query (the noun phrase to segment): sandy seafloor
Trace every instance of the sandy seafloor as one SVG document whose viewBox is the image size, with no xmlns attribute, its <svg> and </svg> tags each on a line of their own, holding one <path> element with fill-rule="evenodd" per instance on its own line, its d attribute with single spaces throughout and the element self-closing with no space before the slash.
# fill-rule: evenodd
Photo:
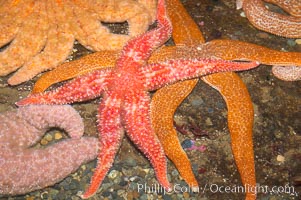
<svg viewBox="0 0 301 200">
<path fill-rule="evenodd" d="M 217 91 L 200 81 L 189 97 L 181 104 L 175 115 L 176 122 L 186 126 L 186 135 L 178 134 L 181 142 L 193 140 L 197 146 L 205 145 L 206 151 L 190 150 L 186 151 L 191 161 L 193 168 L 201 189 L 199 193 L 185 192 L 166 194 L 153 192 L 137 191 L 138 184 L 146 184 L 150 186 L 157 184 L 153 169 L 146 158 L 141 154 L 129 140 L 125 138 L 117 155 L 114 164 L 98 192 L 92 199 L 200 199 L 204 200 L 227 199 L 237 200 L 245 198 L 243 193 L 222 193 L 206 190 L 205 192 L 201 191 L 204 186 L 233 186 L 242 184 L 231 152 L 229 132 L 227 126 L 227 109 L 221 96 Z M 285 82 L 278 79 L 271 74 L 271 67 L 262 65 L 254 70 L 239 73 L 248 88 L 252 98 L 255 110 L 255 121 L 253 131 L 257 183 L 263 186 L 284 188 L 286 186 L 293 186 L 295 193 L 291 194 L 285 193 L 258 193 L 258 199 L 265 200 L 301 199 L 301 125 L 300 121 L 301 115 L 301 82 Z M 293 51 L 301 51 L 301 45 L 296 43 L 294 39 L 283 38 L 257 30 L 244 18 L 240 16 L 241 12 L 236 10 L 234 0 L 184 0 L 184 4 L 190 14 L 199 25 L 207 41 L 217 38 L 225 38 L 250 42 L 278 50 Z M 77 172 L 51 187 L 14 197 L 0 196 L 0 199 L 29 199 L 80 199 L 76 195 L 78 191 L 82 191 L 88 184 L 96 163 L 94 161 L 80 167 Z M 1 77 L 0 82 L 0 112 L 15 109 L 15 102 L 29 93 L 36 79 L 15 87 L 11 87 L 6 84 L 7 77 Z M 84 103 L 73 104 L 75 108 L 79 111 L 85 122 L 85 131 L 87 135 L 96 135 L 96 108 L 101 98 Z M 184 191 L 187 187 L 172 163 L 168 160 L 168 173 L 171 183 L 181 185 Z M 90 52 L 79 45 L 76 45 L 76 51 L 71 57 L 75 59 Z M 199 137 L 192 133 L 208 132 L 208 136 Z M 120 25 L 108 25 L 115 31 L 120 31 Z M 59 130 L 52 130 L 46 134 L 53 134 Z M 295 196 L 298 192 L 299 196 Z"/>
</svg>

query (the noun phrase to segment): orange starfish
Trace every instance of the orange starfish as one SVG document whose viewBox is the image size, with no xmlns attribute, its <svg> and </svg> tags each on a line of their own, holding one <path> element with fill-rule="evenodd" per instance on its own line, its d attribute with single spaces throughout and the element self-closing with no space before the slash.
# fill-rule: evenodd
<svg viewBox="0 0 301 200">
<path fill-rule="evenodd" d="M 228 72 L 209 75 L 201 79 L 220 92 L 226 102 L 228 110 L 228 125 L 231 136 L 231 141 L 232 149 L 237 166 L 240 173 L 243 185 L 248 185 L 252 187 L 256 186 L 254 163 L 252 131 L 253 121 L 253 108 L 249 93 L 245 85 L 236 73 Z M 152 106 L 151 110 L 152 122 L 155 131 L 164 149 L 165 153 L 175 164 L 181 175 L 190 186 L 195 186 L 197 183 L 192 172 L 190 162 L 187 157 L 181 146 L 176 133 L 173 127 L 173 116 L 176 109 L 194 87 L 197 82 L 196 80 L 188 80 L 190 81 L 181 82 L 161 89 L 156 92 L 152 99 Z M 198 47 L 202 54 L 211 57 L 217 57 L 230 60 L 238 59 L 257 60 L 263 63 L 273 65 L 291 65 L 291 61 L 295 61 L 297 65 L 301 65 L 301 53 L 286 53 L 273 50 L 253 44 L 238 41 L 228 40 L 215 40 Z M 202 34 L 179 0 L 167 0 L 168 13 L 173 25 L 173 40 L 178 45 L 197 45 L 204 40 Z M 249 200 L 257 198 L 255 194 L 247 192 L 245 198 Z"/>
<path fill-rule="evenodd" d="M 249 93 L 246 87 L 238 75 L 231 73 L 221 73 L 204 77 L 202 79 L 221 93 L 227 104 L 228 110 L 228 124 L 231 136 L 231 141 L 234 157 L 239 171 L 241 175 L 243 185 L 247 184 L 251 186 L 256 186 L 253 147 L 252 131 L 253 121 L 253 108 Z M 197 82 L 197 79 L 183 82 L 166 87 L 156 92 L 153 97 L 152 104 L 151 115 L 154 129 L 164 149 L 165 153 L 175 164 L 181 175 L 190 186 L 194 186 L 198 185 L 191 169 L 191 166 L 186 154 L 182 148 L 178 139 L 176 131 L 173 128 L 173 116 L 176 109 L 180 104 L 192 90 Z M 173 39 L 176 44 L 197 45 L 205 41 L 198 27 L 189 15 L 179 0 L 169 0 L 167 5 L 170 19 L 173 25 Z M 255 199 L 256 194 L 246 193 L 246 199 Z M 215 51 L 205 51 L 203 53 L 208 56 Z M 238 98 L 242 100 L 239 103 L 236 99 Z"/>
<path fill-rule="evenodd" d="M 31 79 L 41 72 L 55 68 L 65 60 L 71 52 L 75 41 L 76 40 L 90 50 L 95 51 L 109 49 L 120 50 L 126 42 L 132 37 L 140 34 L 147 30 L 148 26 L 152 23 L 150 14 L 143 5 L 147 3 L 147 6 L 152 7 L 156 5 L 154 0 L 148 1 L 143 0 L 141 5 L 138 1 L 128 0 L 111 1 L 103 0 L 91 0 L 87 1 L 77 0 L 42 0 L 38 1 L 30 0 L 8 0 L 3 3 L 0 2 L 0 48 L 7 46 L 0 51 L 0 76 L 5 76 L 17 70 L 8 80 L 9 85 L 17 85 Z M 120 22 L 128 22 L 128 34 L 114 34 L 99 22 L 115 23 Z"/>
</svg>

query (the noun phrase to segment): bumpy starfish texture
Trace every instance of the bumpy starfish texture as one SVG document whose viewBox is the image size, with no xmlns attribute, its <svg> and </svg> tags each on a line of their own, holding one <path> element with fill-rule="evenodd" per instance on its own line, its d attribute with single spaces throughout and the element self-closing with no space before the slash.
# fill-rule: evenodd
<svg viewBox="0 0 301 200">
<path fill-rule="evenodd" d="M 287 16 L 271 12 L 266 8 L 261 0 L 237 0 L 237 8 L 243 8 L 248 18 L 253 25 L 259 29 L 278 35 L 286 37 L 297 38 L 301 38 L 301 1 L 295 0 L 264 0 L 267 2 L 272 3 L 277 5 L 293 16 Z M 287 67 L 275 66 L 272 70 L 273 74 L 278 78 L 285 81 L 296 81 L 301 79 L 299 68 L 294 66 Z"/>
<path fill-rule="evenodd" d="M 271 49 L 254 44 L 240 41 L 222 39 L 224 40 L 215 40 L 202 44 L 197 44 L 190 46 L 183 46 L 185 45 L 162 47 L 153 53 L 147 63 L 152 63 L 165 61 L 169 59 L 186 58 L 221 58 L 227 60 L 256 60 L 263 64 L 269 65 L 282 66 L 286 69 L 292 66 L 301 66 L 301 52 L 284 52 Z M 116 60 L 121 53 L 118 51 L 99 51 L 85 56 L 77 60 L 63 64 L 59 67 L 42 75 L 38 80 L 34 86 L 32 93 L 36 93 L 43 92 L 52 85 L 90 72 L 95 70 L 114 67 Z"/>
<path fill-rule="evenodd" d="M 227 72 L 228 73 L 219 73 L 202 77 L 201 79 L 220 92 L 226 102 L 228 110 L 228 125 L 231 137 L 231 145 L 235 160 L 240 173 L 243 184 L 246 184 L 255 186 L 255 174 L 252 136 L 253 116 L 253 108 L 250 96 L 245 85 L 236 74 Z M 176 109 L 189 92 L 189 86 L 193 88 L 193 84 L 182 84 L 182 82 L 161 89 L 156 92 L 153 97 L 151 110 L 152 122 L 154 129 L 167 155 L 174 163 L 178 169 L 181 175 L 190 186 L 196 185 L 191 168 L 190 163 L 177 138 L 177 134 L 173 127 L 173 115 Z M 249 43 L 231 40 L 215 40 L 196 47 L 203 56 L 210 57 L 217 57 L 229 60 L 256 60 L 264 64 L 275 65 L 279 64 L 289 66 L 295 64 L 301 66 L 301 53 L 291 52 L 282 52 L 270 49 Z M 247 200 L 255 199 L 255 195 L 250 192 L 245 195 Z M 185 16 L 181 11 L 178 16 Z M 295 69 L 301 70 L 300 66 Z M 176 26 L 179 19 L 174 24 Z M 192 52 L 187 49 L 186 52 Z M 178 12 L 179 8 L 175 7 Z M 193 30 L 192 26 L 189 31 Z"/>
<path fill-rule="evenodd" d="M 243 8 L 244 12 L 251 23 L 257 28 L 261 30 L 281 36 L 291 38 L 301 38 L 301 18 L 297 16 L 289 16 L 280 14 L 269 11 L 265 6 L 263 0 L 237 0 L 237 8 Z M 289 12 L 295 14 L 294 10 L 298 10 L 296 15 L 300 15 L 301 5 L 300 1 L 270 0 L 268 2 L 274 3 L 285 9 Z M 292 10 L 292 12 L 289 11 Z"/>
<path fill-rule="evenodd" d="M 153 53 L 148 62 L 151 63 L 163 61 L 167 59 L 184 57 L 189 58 L 214 57 L 218 57 L 226 59 L 258 60 L 264 64 L 275 65 L 301 65 L 301 53 L 287 52 L 281 52 L 256 45 L 244 42 L 229 40 L 217 40 L 204 44 L 200 44 L 203 40 L 200 32 L 183 7 L 176 1 L 167 0 L 167 9 L 173 8 L 178 12 L 172 12 L 171 18 L 174 26 L 173 33 L 174 42 L 182 45 L 174 47 L 164 47 Z M 252 157 L 252 131 L 253 111 L 250 98 L 246 88 L 238 76 L 232 73 L 221 73 L 204 77 L 203 80 L 209 82 L 212 86 L 220 91 L 227 103 L 229 115 L 229 127 L 232 139 L 232 146 L 234 155 L 238 158 L 236 161 L 244 183 L 251 185 L 255 182 Z M 179 144 L 173 125 L 173 115 L 177 107 L 192 89 L 194 85 L 185 84 L 188 80 L 182 83 L 178 83 L 173 87 L 169 86 L 167 90 L 158 90 L 152 100 L 152 124 L 165 152 L 176 165 L 181 175 L 190 186 L 195 186 L 197 183 L 192 172 L 189 160 Z M 62 65 L 61 67 L 47 73 L 39 79 L 34 88 L 34 92 L 41 92 L 54 83 L 69 79 L 92 70 L 108 67 L 113 67 L 118 56 L 118 52 L 110 51 L 102 51 L 86 56 L 76 61 Z M 256 197 L 249 192 L 246 199 L 253 199 Z M 240 140 L 245 137 L 248 138 L 247 142 Z M 237 97 L 242 100 L 237 103 Z M 181 23 L 185 23 L 184 27 Z M 190 44 L 190 46 L 183 46 Z M 186 28 L 184 32 L 183 28 Z"/>
<path fill-rule="evenodd" d="M 292 15 L 297 17 L 301 17 L 301 2 L 298 0 L 263 0 L 266 2 L 271 3 L 277 5 L 287 12 L 288 13 Z"/>
<path fill-rule="evenodd" d="M 113 162 L 116 153 L 123 137 L 123 127 L 126 131 L 126 135 L 132 140 L 151 162 L 155 170 L 159 182 L 165 189 L 171 189 L 171 186 L 167 179 L 166 168 L 166 162 L 164 153 L 160 143 L 152 129 L 149 113 L 150 111 L 150 98 L 147 93 L 147 91 L 155 90 L 167 84 L 182 80 L 220 71 L 239 70 L 245 70 L 253 68 L 259 64 L 258 62 L 242 63 L 238 63 L 220 60 L 196 59 L 174 59 L 146 65 L 146 62 L 150 56 L 153 50 L 165 43 L 169 39 L 171 32 L 171 24 L 166 15 L 164 1 L 159 0 L 157 11 L 157 15 L 158 27 L 128 42 L 117 61 L 115 68 L 95 71 L 85 76 L 79 77 L 59 88 L 55 90 L 41 94 L 32 95 L 18 102 L 19 106 L 31 104 L 60 104 L 71 103 L 75 101 L 82 101 L 95 98 L 103 94 L 103 100 L 99 107 L 98 126 L 100 137 L 98 164 L 95 172 L 92 178 L 91 184 L 81 198 L 87 198 L 94 194 L 97 190 Z"/>
<path fill-rule="evenodd" d="M 285 81 L 296 81 L 301 80 L 301 67 L 293 66 L 288 67 L 280 66 L 274 66 L 272 69 L 273 74 L 278 78 Z"/>
<path fill-rule="evenodd" d="M 31 105 L 17 109 L 16 111 L 8 111 L 0 115 L 0 155 L 1 159 L 0 166 L 0 194 L 11 194 L 15 195 L 25 193 L 52 185 L 61 180 L 77 169 L 82 164 L 96 158 L 98 151 L 98 142 L 97 138 L 87 137 L 82 137 L 84 130 L 84 126 L 81 118 L 77 112 L 70 106 Z M 49 127 L 58 127 L 63 129 L 72 137 L 44 148 L 31 148 L 35 143 L 39 141 Z"/>
<path fill-rule="evenodd" d="M 234 73 L 229 72 L 227 73 L 218 73 L 202 77 L 201 79 L 214 88 L 218 90 L 225 100 L 227 104 L 228 112 L 228 126 L 230 131 L 233 154 L 239 171 L 241 175 L 242 183 L 252 186 L 256 185 L 255 175 L 252 132 L 253 120 L 253 108 L 250 96 L 246 87 L 238 75 Z M 152 104 L 151 115 L 154 129 L 163 147 L 166 154 L 173 162 L 186 182 L 191 186 L 198 186 L 193 174 L 191 165 L 186 154 L 182 148 L 178 139 L 177 134 L 173 127 L 173 116 L 176 109 L 184 99 L 191 91 L 196 83 L 196 80 L 187 81 L 168 86 L 157 91 L 153 97 Z M 191 46 L 200 44 L 204 42 L 203 36 L 198 27 L 186 11 L 182 4 L 177 0 L 170 0 L 168 3 L 169 13 L 173 26 L 173 39 L 176 44 Z M 197 48 L 202 51 L 204 56 L 213 57 L 217 55 L 209 55 L 215 51 L 209 50 L 205 48 Z M 246 200 L 253 200 L 257 196 L 251 192 L 246 192 Z"/>
<path fill-rule="evenodd" d="M 204 48 L 203 51 L 208 52 L 215 52 L 215 56 L 220 57 L 224 59 L 245 60 L 257 60 L 264 64 L 273 65 L 272 70 L 273 75 L 282 80 L 287 81 L 297 81 L 301 79 L 300 70 L 301 70 L 300 66 L 301 52 L 282 52 L 270 49 L 260 46 L 243 42 L 238 41 L 224 40 L 215 40 L 211 42 L 213 44 L 207 45 L 207 44 L 199 48 Z"/>
<path fill-rule="evenodd" d="M 7 48 L 0 52 L 0 76 L 4 76 L 16 70 L 21 67 L 8 81 L 9 84 L 14 85 L 19 84 L 30 79 L 41 72 L 52 69 L 64 61 L 71 52 L 75 38 L 88 49 L 96 51 L 107 49 L 121 49 L 125 43 L 131 37 L 143 33 L 148 27 L 152 20 L 150 14 L 142 4 L 132 0 L 110 1 L 103 0 L 99 1 L 93 0 L 88 1 L 76 0 L 71 0 L 61 1 L 55 0 L 45 1 L 24 0 L 20 1 L 8 0 L 0 5 L 0 28 L 2 32 L 0 39 L 0 48 L 9 43 Z M 105 27 L 100 24 L 100 21 L 113 23 L 127 21 L 129 25 L 129 35 L 113 34 Z M 151 5 L 155 4 L 151 1 Z"/>
<path fill-rule="evenodd" d="M 246 87 L 239 77 L 234 73 L 227 73 L 214 74 L 202 77 L 203 80 L 221 93 L 226 102 L 228 110 L 228 125 L 231 136 L 232 151 L 239 171 L 241 175 L 242 183 L 255 187 L 256 183 L 255 176 L 252 134 L 253 118 L 253 108 L 249 93 Z M 178 106 L 193 87 L 193 81 L 190 85 L 188 80 L 186 84 L 178 83 L 164 88 L 157 91 L 153 97 L 152 102 L 152 121 L 154 129 L 167 155 L 174 163 L 182 176 L 190 186 L 196 185 L 190 163 L 177 138 L 176 132 L 173 128 L 173 114 Z M 204 56 L 213 57 L 217 57 L 230 60 L 257 60 L 264 64 L 274 65 L 281 64 L 287 66 L 280 68 L 289 72 L 292 64 L 301 65 L 301 53 L 296 53 L 280 52 L 256 45 L 239 41 L 225 40 L 215 40 L 203 45 L 199 45 L 197 48 Z M 196 45 L 203 40 L 202 36 L 197 27 L 189 16 L 181 6 L 175 5 L 178 1 L 169 0 L 170 6 L 167 8 L 171 8 L 170 15 L 173 25 L 173 38 L 176 44 Z M 249 191 L 246 195 L 246 199 L 251 200 L 255 199 L 256 195 Z M 276 76 L 275 66 L 272 71 Z M 291 76 L 291 73 L 286 73 L 286 77 Z M 295 67 L 296 71 L 301 69 L 300 67 Z"/>
</svg>

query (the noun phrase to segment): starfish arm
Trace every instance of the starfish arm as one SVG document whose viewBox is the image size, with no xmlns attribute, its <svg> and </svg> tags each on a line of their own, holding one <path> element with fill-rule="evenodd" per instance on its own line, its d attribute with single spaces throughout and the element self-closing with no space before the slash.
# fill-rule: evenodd
<svg viewBox="0 0 301 200">
<path fill-rule="evenodd" d="M 301 61 L 301 53 L 297 52 L 286 52 L 278 51 L 257 45 L 249 43 L 239 41 L 229 40 L 214 40 L 199 47 L 200 51 L 204 54 L 210 57 L 216 57 L 228 60 L 256 60 L 263 64 L 274 65 L 272 69 L 273 74 L 280 79 L 287 81 L 296 81 L 300 79 Z"/>
<path fill-rule="evenodd" d="M 257 28 L 264 31 L 277 35 L 290 38 L 300 38 L 301 36 L 301 28 L 300 30 L 301 23 L 301 19 L 297 17 L 292 16 L 288 16 L 272 12 L 267 9 L 264 4 L 262 0 L 244 0 L 242 5 L 245 13 L 250 22 Z"/>
<path fill-rule="evenodd" d="M 263 64 L 270 65 L 276 65 L 291 66 L 295 65 L 297 66 L 301 66 L 301 52 L 286 52 L 274 50 L 269 48 L 250 43 L 241 41 L 222 39 L 219 40 L 213 40 L 197 47 L 201 54 L 205 54 L 209 57 L 215 57 L 227 60 L 243 60 L 250 61 L 254 60 L 258 61 Z"/>
<path fill-rule="evenodd" d="M 150 15 L 141 4 L 136 1 L 121 0 L 117 1 L 99 1 L 89 0 L 89 4 L 87 1 L 77 2 L 84 7 L 88 7 L 88 9 L 93 10 L 98 16 L 99 21 L 106 22 L 116 23 L 120 23 L 127 22 L 128 24 L 128 32 L 130 36 L 136 36 L 145 32 L 148 28 L 151 23 L 151 19 Z M 111 34 L 110 40 L 114 41 L 116 36 L 119 34 Z M 120 45 L 120 50 L 124 45 L 124 43 Z M 153 10 L 156 10 L 155 6 Z"/>
<path fill-rule="evenodd" d="M 301 17 L 301 1 L 299 0 L 263 0 L 266 2 L 272 3 L 277 5 L 287 12 L 291 15 L 298 17 Z"/>
<path fill-rule="evenodd" d="M 53 70 L 46 73 L 41 76 L 36 83 L 31 93 L 36 93 L 43 92 L 50 86 L 55 83 L 56 83 L 71 79 L 78 76 L 89 73 L 89 72 L 106 68 L 113 68 L 118 56 L 119 55 L 117 51 L 101 51 L 91 54 L 87 55 L 79 59 L 69 62 L 63 64 Z"/>
<path fill-rule="evenodd" d="M 50 105 L 31 105 L 29 106 L 25 106 L 17 109 L 17 111 L 12 112 L 8 112 L 0 115 L 1 123 L 0 140 L 1 146 L 12 146 L 15 148 L 28 148 L 36 143 L 44 134 L 46 130 L 52 127 L 58 127 L 65 130 L 70 137 L 78 139 L 83 135 L 84 131 L 84 125 L 81 117 L 71 106 L 67 105 L 61 106 L 63 105 L 48 106 Z M 24 134 L 20 134 L 18 132 L 24 132 Z M 18 137 L 15 136 L 18 134 Z"/>
<path fill-rule="evenodd" d="M 157 137 L 153 131 L 151 124 L 151 121 L 149 117 L 150 107 L 149 108 L 150 100 L 146 92 L 141 92 L 129 91 L 126 95 L 124 105 L 122 109 L 123 121 L 125 125 L 126 132 L 127 136 L 131 139 L 150 161 L 155 171 L 158 180 L 161 185 L 166 189 L 171 189 L 171 186 L 167 178 L 167 165 L 165 155 L 162 147 Z"/>
<path fill-rule="evenodd" d="M 69 62 L 63 64 L 51 71 L 44 73 L 37 81 L 32 89 L 32 93 L 36 93 L 43 92 L 49 87 L 54 84 L 60 82 L 77 77 L 78 76 L 96 70 L 107 68 L 112 68 L 115 64 L 118 57 L 120 53 L 119 51 L 107 50 L 103 50 L 95 53 L 84 56 L 79 59 Z M 177 55 L 179 58 L 192 49 L 184 49 L 171 46 L 167 46 L 169 47 L 164 47 L 159 50 L 154 52 L 154 53 L 150 58 L 149 62 L 152 63 L 160 61 L 164 61 L 172 58 Z M 181 53 L 176 53 L 179 51 Z"/>
<path fill-rule="evenodd" d="M 204 44 L 199 44 L 189 47 L 179 46 L 181 47 L 173 46 L 163 47 L 154 52 L 147 63 L 153 63 L 165 61 L 170 59 L 189 58 L 195 58 L 216 57 L 228 60 L 256 60 L 263 64 L 271 65 L 294 66 L 301 66 L 301 53 L 295 52 L 288 52 L 278 51 L 254 44 L 240 41 L 230 40 L 222 39 L 224 40 L 213 40 Z M 89 73 L 87 72 L 100 69 L 113 67 L 118 57 L 118 51 L 100 51 L 83 57 L 80 59 L 67 63 L 62 64 L 61 66 L 53 70 L 42 75 L 35 84 L 32 93 L 43 92 L 50 86 L 55 83 L 70 79 L 82 74 Z M 180 88 L 181 83 L 177 83 L 177 88 Z M 187 93 L 192 90 L 190 88 Z M 170 85 L 169 87 L 174 87 Z M 170 105 L 169 103 L 165 105 Z"/>
<path fill-rule="evenodd" d="M 117 66 L 123 66 L 125 71 L 127 69 L 130 67 L 135 69 L 142 64 L 140 62 L 145 62 L 150 56 L 153 50 L 164 44 L 170 37 L 172 30 L 171 22 L 168 19 L 164 3 L 164 1 L 159 0 L 158 3 L 157 15 L 158 27 L 140 36 L 130 40 L 123 49 L 122 53 L 120 57 L 117 62 Z"/>
<path fill-rule="evenodd" d="M 173 26 L 173 30 L 172 34 L 173 40 L 174 41 L 176 45 L 182 45 L 189 46 L 198 44 L 203 43 L 205 43 L 205 40 L 201 31 L 199 31 L 199 27 L 198 26 L 193 20 L 188 13 L 182 3 L 178 0 L 166 0 L 168 15 L 169 16 Z"/>
<path fill-rule="evenodd" d="M 11 85 L 16 85 L 26 81 L 32 78 L 36 75 L 44 71 L 51 69 L 55 67 L 64 61 L 68 56 L 70 54 L 73 47 L 74 40 L 74 36 L 70 32 L 66 26 L 66 24 L 62 21 L 66 19 L 64 12 L 60 13 L 56 12 L 57 8 L 54 6 L 54 2 L 49 1 L 48 4 L 48 10 L 49 16 L 53 16 L 49 20 L 51 23 L 48 33 L 47 42 L 43 52 L 28 60 L 21 69 L 18 70 L 13 76 L 9 78 L 8 83 Z"/>
<path fill-rule="evenodd" d="M 155 90 L 167 84 L 171 84 L 175 82 L 180 80 L 184 80 L 194 78 L 213 73 L 227 71 L 235 71 L 246 70 L 254 68 L 258 66 L 260 62 L 251 62 L 247 63 L 226 61 L 222 60 L 202 59 L 182 59 L 178 60 L 171 60 L 164 62 L 153 64 L 151 64 L 141 68 L 141 73 L 145 77 L 146 81 L 145 87 L 149 90 Z"/>
<path fill-rule="evenodd" d="M 176 109 L 181 103 L 190 93 L 197 83 L 199 79 L 194 79 L 192 80 L 188 80 L 175 83 L 175 84 L 166 86 L 156 91 L 152 98 L 151 105 L 151 114 L 152 126 L 164 149 L 166 156 L 172 161 L 187 184 L 194 189 L 194 187 L 198 187 L 198 183 L 193 173 L 190 162 L 185 152 L 182 148 L 173 125 L 173 117 Z M 205 42 L 205 40 L 196 23 L 192 19 L 182 4 L 179 0 L 167 0 L 166 2 L 168 15 L 173 25 L 172 37 L 175 44 L 180 46 L 193 45 Z M 192 51 L 188 50 L 181 52 L 177 50 L 171 53 L 171 57 L 162 50 L 174 48 L 175 49 L 179 47 L 165 47 L 160 49 L 161 54 L 165 58 L 169 57 L 169 59 L 175 58 L 176 54 L 181 56 Z M 159 62 L 164 60 L 152 60 L 155 56 L 155 51 L 153 55 L 150 59 L 148 63 Z M 190 54 L 186 55 L 189 59 Z"/>
<path fill-rule="evenodd" d="M 121 100 L 118 95 L 111 93 L 107 93 L 109 94 L 105 94 L 104 99 L 99 107 L 99 111 L 98 120 L 99 121 L 98 128 L 100 136 L 99 148 L 99 152 L 97 166 L 92 178 L 90 185 L 86 190 L 80 197 L 84 199 L 88 198 L 96 193 L 100 185 L 113 163 L 116 154 L 120 146 L 124 133 L 121 123 L 120 108 L 121 104 Z"/>
<path fill-rule="evenodd" d="M 196 79 L 192 79 L 194 80 L 182 81 L 162 88 L 156 91 L 152 98 L 151 105 L 151 119 L 153 128 L 161 143 L 164 149 L 166 155 L 174 164 L 183 178 L 190 187 L 194 187 L 198 185 L 197 181 L 193 173 L 191 165 L 189 160 L 179 141 L 176 130 L 174 128 L 174 122 L 173 118 L 176 109 L 181 103 L 189 94 L 197 83 L 199 81 Z"/>
<path fill-rule="evenodd" d="M 27 17 L 22 25 L 19 30 L 19 33 L 14 40 L 7 49 L 0 53 L 0 76 L 6 75 L 15 70 L 25 63 L 29 58 L 37 54 L 43 47 L 46 41 L 46 37 L 48 28 L 48 25 L 46 13 L 40 12 L 41 10 L 46 9 L 45 1 L 35 1 L 35 5 L 34 5 L 32 14 Z M 34 40 L 31 39 L 32 36 L 36 36 Z"/>
<path fill-rule="evenodd" d="M 6 1 L 1 5 L 0 10 L 0 29 L 2 33 L 1 35 L 0 33 L 0 47 L 1 47 L 6 44 L 7 44 L 14 39 L 19 29 L 19 27 L 22 22 L 22 21 L 27 14 L 31 12 L 32 2 L 28 2 L 24 3 L 26 1 L 23 1 L 16 5 L 15 4 L 14 6 L 12 1 Z"/>
<path fill-rule="evenodd" d="M 201 77 L 203 78 L 201 79 L 220 92 L 224 99 L 227 105 L 228 111 L 228 124 L 229 130 L 231 137 L 231 142 L 232 150 L 236 164 L 242 180 L 243 185 L 247 185 L 252 187 L 256 187 L 255 171 L 253 143 L 252 132 L 253 128 L 254 114 L 252 102 L 248 91 L 245 85 L 236 73 L 219 73 L 208 76 Z M 246 192 L 246 200 L 252 200 L 256 198 L 256 194 L 255 194 L 250 191 Z"/>
<path fill-rule="evenodd" d="M 31 105 L 27 106 L 21 107 L 17 110 L 17 116 L 23 119 L 26 123 L 35 128 L 41 132 L 45 132 L 48 129 L 52 127 L 58 127 L 66 131 L 71 138 L 75 138 L 77 139 L 83 136 L 84 132 L 84 124 L 81 117 L 77 111 L 69 105 Z M 34 145 L 35 141 L 26 137 L 25 140 L 28 139 L 31 144 L 28 144 L 28 146 Z M 22 141 L 22 144 L 25 144 L 27 142 Z"/>
<path fill-rule="evenodd" d="M 97 154 L 97 138 L 88 137 L 84 137 L 79 139 L 65 139 L 62 141 L 52 145 L 47 146 L 45 149 L 28 149 L 20 151 L 12 151 L 0 148 L 0 157 L 6 161 L 0 163 L 0 174 L 1 178 L 0 182 L 1 194 L 17 195 L 26 193 L 53 185 L 73 173 L 83 164 L 96 158 Z"/>
<path fill-rule="evenodd" d="M 52 91 L 41 93 L 33 94 L 20 101 L 15 104 L 21 106 L 33 104 L 65 104 L 72 103 L 76 101 L 83 101 L 96 98 L 96 97 L 100 96 L 102 92 L 106 87 L 111 75 L 111 70 L 98 70 L 83 76 L 81 76 L 68 82 L 64 85 Z"/>
<path fill-rule="evenodd" d="M 151 21 L 154 22 L 156 19 L 156 13 L 157 1 L 155 0 L 138 0 L 138 2 L 144 6 L 146 9 L 147 7 L 148 12 L 149 12 L 151 17 Z"/>
<path fill-rule="evenodd" d="M 272 71 L 273 74 L 278 78 L 285 81 L 296 81 L 301 80 L 301 67 L 292 66 L 288 67 L 278 66 L 273 66 Z"/>
<path fill-rule="evenodd" d="M 1 160 L 0 165 L 0 182 L 1 194 L 22 194 L 54 184 L 67 176 L 74 171 L 83 163 L 94 159 L 97 155 L 97 138 L 82 137 L 84 130 L 84 125 L 82 120 L 78 113 L 70 106 L 54 106 L 40 105 L 38 106 L 28 106 L 20 108 L 15 111 L 9 111 L 0 115 L 0 156 Z M 39 141 L 49 127 L 58 127 L 63 129 L 72 137 L 51 145 L 49 145 L 45 148 L 30 148 Z"/>
<path fill-rule="evenodd" d="M 72 9 L 73 18 L 70 24 L 72 30 L 75 34 L 75 38 L 83 45 L 88 49 L 95 51 L 99 51 L 105 49 L 110 49 L 112 50 L 117 49 L 121 49 L 124 44 L 129 40 L 129 35 L 112 34 L 107 27 L 102 26 L 98 19 L 97 14 L 93 12 L 91 12 L 85 8 L 71 2 L 65 7 L 71 7 L 65 9 Z"/>
<path fill-rule="evenodd" d="M 132 12 L 130 11 L 135 11 L 136 14 L 132 16 L 127 20 L 129 28 L 129 35 L 132 36 L 137 36 L 147 31 L 149 27 L 155 19 L 152 20 L 151 13 L 147 12 L 145 12 L 145 8 L 142 6 L 138 4 L 134 4 L 133 6 L 129 5 L 127 7 L 129 8 L 126 10 L 122 9 L 125 15 L 127 15 Z M 129 2 L 126 3 L 129 4 Z"/>
</svg>

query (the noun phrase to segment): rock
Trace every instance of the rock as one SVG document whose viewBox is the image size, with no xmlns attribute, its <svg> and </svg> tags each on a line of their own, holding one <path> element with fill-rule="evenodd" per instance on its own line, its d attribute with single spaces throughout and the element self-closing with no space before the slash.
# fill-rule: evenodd
<svg viewBox="0 0 301 200">
<path fill-rule="evenodd" d="M 117 170 L 113 170 L 109 172 L 108 177 L 108 178 L 113 179 L 114 179 L 120 174 Z"/>
<path fill-rule="evenodd" d="M 188 192 L 184 192 L 183 195 L 184 199 L 188 199 L 190 196 Z"/>
<path fill-rule="evenodd" d="M 296 39 L 295 42 L 299 45 L 301 45 L 301 39 Z"/>
<path fill-rule="evenodd" d="M 193 142 L 189 139 L 185 139 L 181 144 L 182 148 L 187 149 L 187 148 L 191 148 L 193 146 Z"/>
<path fill-rule="evenodd" d="M 42 144 L 40 145 L 44 145 L 48 144 L 48 141 L 44 138 L 43 138 L 40 143 Z"/>
<path fill-rule="evenodd" d="M 292 39 L 288 39 L 287 42 L 288 46 L 292 47 L 296 45 L 296 41 Z"/>
<path fill-rule="evenodd" d="M 285 157 L 281 155 L 277 155 L 276 161 L 277 160 L 279 162 L 283 163 L 285 161 Z"/>
<path fill-rule="evenodd" d="M 174 170 L 173 170 L 171 174 L 173 175 L 171 176 L 178 176 L 179 174 L 179 173 L 176 169 Z"/>
<path fill-rule="evenodd" d="M 212 126 L 213 124 L 210 118 L 206 118 L 206 122 L 205 120 L 207 126 Z"/>
<path fill-rule="evenodd" d="M 50 134 L 46 134 L 45 136 L 45 140 L 47 140 L 49 142 L 53 140 L 53 136 Z"/>
<path fill-rule="evenodd" d="M 60 132 L 56 132 L 54 135 L 54 139 L 57 140 L 61 139 L 63 137 L 61 133 Z"/>
</svg>

